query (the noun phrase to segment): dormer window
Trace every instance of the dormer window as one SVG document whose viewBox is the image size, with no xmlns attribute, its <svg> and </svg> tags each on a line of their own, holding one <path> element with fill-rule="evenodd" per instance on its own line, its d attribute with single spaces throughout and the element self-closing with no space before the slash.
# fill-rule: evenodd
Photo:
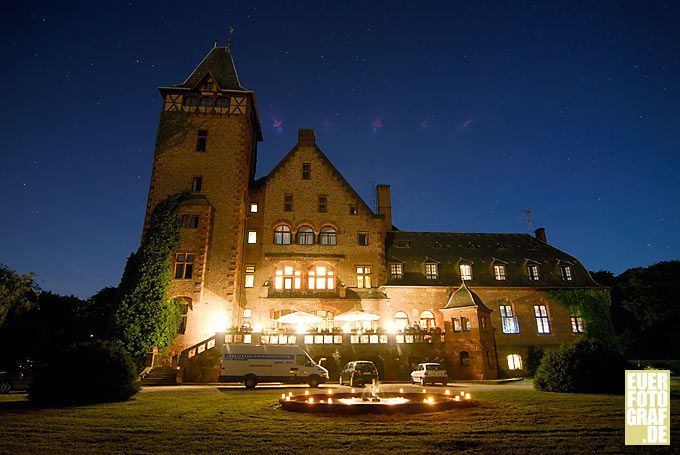
<svg viewBox="0 0 680 455">
<path fill-rule="evenodd" d="M 434 263 L 426 263 L 425 266 L 425 271 L 426 279 L 431 280 L 436 280 L 438 277 L 438 264 Z"/>
<path fill-rule="evenodd" d="M 538 281 L 540 278 L 538 265 L 534 264 L 528 264 L 527 269 L 528 277 L 530 281 Z"/>
<path fill-rule="evenodd" d="M 399 263 L 394 263 L 396 264 L 390 264 L 390 278 L 394 280 L 403 278 L 403 265 Z"/>
<path fill-rule="evenodd" d="M 506 273 L 506 266 L 503 264 L 496 264 L 492 267 L 494 267 L 494 276 L 497 281 L 505 281 L 507 276 Z"/>
<path fill-rule="evenodd" d="M 473 280 L 472 279 L 472 265 L 470 264 L 460 264 L 460 269 L 461 279 L 465 281 Z"/>
<path fill-rule="evenodd" d="M 561 265 L 560 268 L 561 273 L 561 277 L 563 281 L 571 281 L 573 280 L 572 269 L 570 265 Z"/>
</svg>

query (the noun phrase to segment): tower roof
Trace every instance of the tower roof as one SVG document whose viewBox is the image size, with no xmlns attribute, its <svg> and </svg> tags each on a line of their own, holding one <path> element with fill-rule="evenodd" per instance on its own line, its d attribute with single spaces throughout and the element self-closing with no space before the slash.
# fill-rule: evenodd
<svg viewBox="0 0 680 455">
<path fill-rule="evenodd" d="M 461 286 L 450 297 L 444 309 L 471 307 L 476 307 L 481 310 L 490 311 L 484 304 L 479 296 L 467 287 L 465 281 L 463 281 Z"/>
<path fill-rule="evenodd" d="M 210 51 L 182 84 L 175 85 L 176 88 L 193 88 L 200 83 L 208 73 L 212 76 L 222 90 L 236 90 L 243 91 L 247 90 L 240 85 L 231 53 L 229 48 L 215 46 Z"/>
</svg>

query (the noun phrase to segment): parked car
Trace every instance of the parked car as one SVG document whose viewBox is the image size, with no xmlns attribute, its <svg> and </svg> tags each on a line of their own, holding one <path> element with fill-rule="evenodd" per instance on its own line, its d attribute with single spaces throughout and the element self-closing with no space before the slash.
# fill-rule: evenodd
<svg viewBox="0 0 680 455">
<path fill-rule="evenodd" d="M 378 371 L 372 361 L 354 361 L 346 364 L 340 373 L 339 382 L 340 385 L 348 385 L 352 387 L 369 383 L 379 379 Z"/>
<path fill-rule="evenodd" d="M 411 379 L 412 383 L 417 383 L 424 385 L 428 383 L 433 384 L 440 383 L 445 386 L 448 384 L 448 374 L 445 368 L 438 363 L 420 363 L 414 371 L 411 372 Z"/>
</svg>

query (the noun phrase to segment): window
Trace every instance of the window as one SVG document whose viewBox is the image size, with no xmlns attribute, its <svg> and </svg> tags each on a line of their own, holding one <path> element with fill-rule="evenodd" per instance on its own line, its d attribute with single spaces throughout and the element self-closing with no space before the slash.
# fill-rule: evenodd
<svg viewBox="0 0 680 455">
<path fill-rule="evenodd" d="M 456 318 L 452 318 L 452 324 L 454 332 L 458 332 L 462 331 L 462 328 L 460 319 Z"/>
<path fill-rule="evenodd" d="M 464 366 L 469 366 L 470 364 L 470 356 L 468 352 L 467 351 L 463 351 L 459 354 L 461 365 Z"/>
<path fill-rule="evenodd" d="M 391 279 L 399 279 L 403 278 L 403 268 L 402 264 L 390 264 L 390 275 Z"/>
<path fill-rule="evenodd" d="M 550 328 L 547 310 L 547 307 L 544 305 L 535 305 L 534 310 L 537 324 L 538 334 L 550 334 Z"/>
<path fill-rule="evenodd" d="M 496 264 L 498 265 L 494 265 L 494 273 L 495 279 L 499 281 L 503 281 L 506 280 L 506 266 L 501 264 Z"/>
<path fill-rule="evenodd" d="M 522 369 L 522 362 L 521 357 L 517 354 L 511 354 L 507 356 L 508 365 L 508 369 L 511 370 L 517 370 Z"/>
<path fill-rule="evenodd" d="M 352 215 L 358 215 L 358 208 L 355 206 L 349 206 L 349 214 Z"/>
<path fill-rule="evenodd" d="M 309 270 L 308 275 L 308 289 L 335 289 L 334 271 L 329 269 L 325 266 L 316 266 Z"/>
<path fill-rule="evenodd" d="M 572 316 L 570 317 L 571 321 L 572 331 L 574 333 L 584 333 L 584 324 L 583 319 L 579 316 Z"/>
<path fill-rule="evenodd" d="M 310 180 L 311 178 L 311 163 L 302 163 L 302 179 L 305 180 Z"/>
<path fill-rule="evenodd" d="M 573 279 L 571 266 L 567 265 L 562 265 L 560 268 L 561 272 L 561 276 L 563 281 L 572 281 Z"/>
<path fill-rule="evenodd" d="M 426 278 L 430 280 L 434 280 L 437 279 L 438 275 L 438 264 L 434 263 L 426 263 L 425 266 L 425 270 Z"/>
<path fill-rule="evenodd" d="M 486 317 L 481 317 L 480 319 L 481 329 L 486 329 Z"/>
<path fill-rule="evenodd" d="M 190 96 L 188 96 L 183 98 L 183 105 L 186 106 L 197 106 L 198 104 L 198 100 L 196 97 Z"/>
<path fill-rule="evenodd" d="M 202 177 L 200 176 L 195 176 L 197 177 L 193 177 L 191 191 L 194 192 L 201 192 L 202 188 Z"/>
<path fill-rule="evenodd" d="M 327 196 L 323 195 L 319 195 L 318 198 L 318 212 L 322 213 L 326 213 L 327 211 Z"/>
<path fill-rule="evenodd" d="M 195 229 L 199 227 L 199 215 L 193 214 L 184 214 L 181 218 L 181 227 L 184 228 L 191 229 Z"/>
<path fill-rule="evenodd" d="M 297 243 L 301 245 L 310 245 L 314 244 L 314 232 L 312 228 L 307 226 L 303 226 L 298 229 L 297 234 Z"/>
<path fill-rule="evenodd" d="M 319 237 L 319 243 L 322 245 L 336 245 L 337 239 L 336 234 L 336 230 L 332 227 L 324 227 L 320 230 Z"/>
<path fill-rule="evenodd" d="M 178 330 L 178 334 L 185 334 L 186 330 L 188 317 L 188 313 L 190 308 L 191 299 L 183 298 L 180 304 L 180 322 Z"/>
<path fill-rule="evenodd" d="M 514 315 L 513 310 L 511 305 L 501 305 L 499 306 L 501 317 L 501 324 L 503 333 L 519 333 L 519 327 L 517 318 Z"/>
<path fill-rule="evenodd" d="M 371 267 L 365 266 L 356 266 L 357 282 L 357 288 L 371 288 Z"/>
<path fill-rule="evenodd" d="M 205 152 L 207 149 L 207 143 L 208 131 L 203 129 L 202 129 L 198 131 L 198 135 L 197 139 L 196 150 L 198 152 Z"/>
<path fill-rule="evenodd" d="M 175 266 L 174 279 L 188 279 L 192 278 L 194 261 L 195 255 L 190 253 L 177 253 L 175 259 Z"/>
<path fill-rule="evenodd" d="M 405 312 L 401 311 L 399 311 L 394 314 L 393 318 L 394 322 L 394 325 L 397 330 L 403 330 L 409 327 L 409 320 L 408 316 Z"/>
<path fill-rule="evenodd" d="M 300 270 L 296 270 L 293 266 L 285 266 L 281 267 L 277 267 L 275 274 L 275 289 L 280 290 L 284 289 L 286 290 L 297 289 L 301 289 L 301 283 L 302 279 Z"/>
<path fill-rule="evenodd" d="M 280 225 L 275 228 L 274 233 L 274 244 L 283 245 L 289 245 L 291 242 L 291 230 L 289 226 L 285 225 Z"/>
<path fill-rule="evenodd" d="M 470 319 L 465 317 L 461 317 L 460 319 L 461 319 L 462 330 L 465 331 L 471 331 L 471 323 Z"/>
<path fill-rule="evenodd" d="M 433 329 L 436 327 L 434 314 L 430 311 L 426 310 L 421 313 L 420 318 L 420 328 L 426 330 Z"/>
<path fill-rule="evenodd" d="M 460 269 L 461 279 L 464 280 L 472 280 L 472 268 L 471 264 L 460 264 Z"/>
<path fill-rule="evenodd" d="M 243 310 L 243 318 L 251 318 L 252 316 L 252 309 L 248 308 L 247 308 Z"/>
<path fill-rule="evenodd" d="M 289 212 L 293 211 L 293 195 L 289 194 L 285 194 L 287 195 L 284 195 L 284 211 Z"/>
<path fill-rule="evenodd" d="M 257 242 L 257 232 L 255 231 L 248 231 L 247 239 L 247 243 L 250 244 L 256 244 Z"/>
<path fill-rule="evenodd" d="M 215 102 L 215 106 L 217 107 L 224 108 L 228 107 L 229 103 L 229 98 L 225 97 L 218 97 Z"/>
<path fill-rule="evenodd" d="M 365 232 L 359 232 L 358 235 L 358 244 L 361 246 L 366 246 L 368 243 L 368 234 Z"/>
<path fill-rule="evenodd" d="M 533 264 L 529 264 L 527 268 L 528 276 L 530 281 L 535 281 L 539 280 L 540 276 L 539 275 L 539 270 L 538 265 Z"/>
<path fill-rule="evenodd" d="M 212 97 L 202 97 L 200 100 L 200 106 L 203 107 L 209 107 L 213 105 L 213 101 Z"/>
<path fill-rule="evenodd" d="M 255 266 L 253 265 L 246 265 L 245 268 L 245 278 L 244 287 L 247 288 L 253 288 L 254 286 L 254 280 Z"/>
<path fill-rule="evenodd" d="M 250 213 L 257 213 L 258 211 L 258 203 L 250 203 Z"/>
</svg>

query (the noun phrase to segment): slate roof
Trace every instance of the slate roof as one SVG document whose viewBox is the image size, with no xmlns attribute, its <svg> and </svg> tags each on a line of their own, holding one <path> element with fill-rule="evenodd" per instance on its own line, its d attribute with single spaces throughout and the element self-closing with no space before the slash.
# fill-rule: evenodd
<svg viewBox="0 0 680 455">
<path fill-rule="evenodd" d="M 593 288 L 600 287 L 591 277 L 586 268 L 574 257 L 527 234 L 444 233 L 392 231 L 386 237 L 387 285 L 412 285 L 461 286 L 460 263 L 469 263 L 472 267 L 472 279 L 466 285 L 473 287 Z M 437 279 L 431 280 L 425 277 L 425 264 L 428 260 L 439 264 Z M 401 263 L 403 268 L 403 278 L 393 280 L 389 272 L 389 263 Z M 495 280 L 493 264 L 504 264 L 506 268 L 506 280 Z M 540 280 L 530 281 L 527 272 L 528 263 L 538 265 Z M 573 279 L 569 281 L 562 281 L 560 265 L 570 265 Z"/>
<path fill-rule="evenodd" d="M 469 307 L 476 307 L 483 310 L 490 311 L 484 304 L 480 297 L 466 286 L 465 280 L 458 289 L 452 293 L 448 300 L 447 304 L 444 309 L 462 308 Z"/>
<path fill-rule="evenodd" d="M 240 85 L 230 50 L 225 47 L 213 47 L 207 55 L 182 84 L 174 85 L 173 88 L 182 88 L 191 89 L 201 82 L 205 75 L 209 72 L 222 90 L 231 90 L 248 91 Z"/>
</svg>

